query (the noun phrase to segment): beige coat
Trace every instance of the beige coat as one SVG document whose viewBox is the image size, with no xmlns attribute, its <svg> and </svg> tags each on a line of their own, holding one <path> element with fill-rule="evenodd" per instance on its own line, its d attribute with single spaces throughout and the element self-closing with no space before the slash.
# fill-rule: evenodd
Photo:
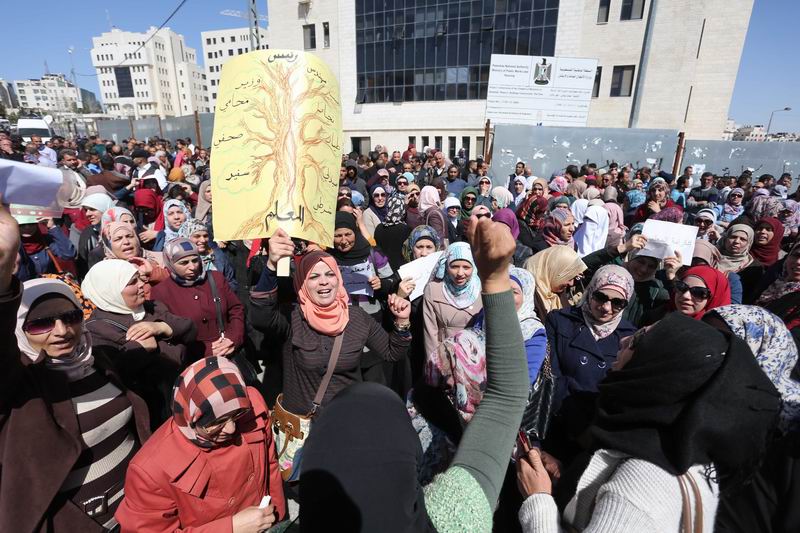
<svg viewBox="0 0 800 533">
<path fill-rule="evenodd" d="M 450 304 L 445 297 L 443 291 L 444 284 L 440 281 L 431 281 L 426 287 L 423 295 L 424 339 L 425 353 L 426 357 L 439 347 L 440 343 L 457 332 L 464 329 L 472 323 L 473 319 L 482 309 L 482 302 L 479 297 L 470 307 L 463 309 L 458 309 Z"/>
</svg>

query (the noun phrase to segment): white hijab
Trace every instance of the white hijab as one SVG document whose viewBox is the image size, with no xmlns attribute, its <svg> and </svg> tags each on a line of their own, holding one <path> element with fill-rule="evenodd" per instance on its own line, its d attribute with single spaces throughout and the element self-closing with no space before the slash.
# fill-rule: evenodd
<svg viewBox="0 0 800 533">
<path fill-rule="evenodd" d="M 76 309 L 82 310 L 82 306 L 68 285 L 58 279 L 42 278 L 25 281 L 22 287 L 22 293 L 20 305 L 17 311 L 17 317 L 15 333 L 19 350 L 34 363 L 38 363 L 44 360 L 46 365 L 53 370 L 66 372 L 69 381 L 75 381 L 92 373 L 93 360 L 91 345 L 91 339 L 87 331 L 83 331 L 81 340 L 72 355 L 58 358 L 46 358 L 44 351 L 36 351 L 30 344 L 22 327 L 33 304 L 41 297 L 50 294 L 57 294 L 66 298 L 75 305 Z"/>
<path fill-rule="evenodd" d="M 122 292 L 131 280 L 138 270 L 134 265 L 126 261 L 117 259 L 107 259 L 96 264 L 89 270 L 81 286 L 84 295 L 92 301 L 97 307 L 103 311 L 127 315 L 132 315 L 135 321 L 143 320 L 145 313 L 143 305 L 133 310 L 126 305 L 122 296 Z"/>
<path fill-rule="evenodd" d="M 588 207 L 583 216 L 583 223 L 576 231 L 574 236 L 577 252 L 581 258 L 592 253 L 605 247 L 608 235 L 609 221 L 608 212 L 603 206 L 593 205 Z"/>
</svg>

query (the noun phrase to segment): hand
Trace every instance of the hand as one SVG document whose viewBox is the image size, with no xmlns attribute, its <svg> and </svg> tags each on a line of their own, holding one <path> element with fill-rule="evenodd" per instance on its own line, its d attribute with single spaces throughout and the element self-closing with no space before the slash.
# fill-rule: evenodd
<svg viewBox="0 0 800 533">
<path fill-rule="evenodd" d="M 520 457 L 517 463 L 517 482 L 519 490 L 525 499 L 534 494 L 551 494 L 552 490 L 552 483 L 549 475 L 542 461 L 542 457 L 540 451 L 533 447 L 525 456 Z"/>
<path fill-rule="evenodd" d="M 148 260 L 144 258 L 140 257 L 133 257 L 128 260 L 128 262 L 136 266 L 139 271 L 140 277 L 144 282 L 148 282 L 152 274 L 153 268 L 152 263 Z"/>
<path fill-rule="evenodd" d="M 128 190 L 132 190 L 139 186 L 140 179 L 138 178 L 133 178 L 129 184 L 125 187 Z"/>
<path fill-rule="evenodd" d="M 233 533 L 259 533 L 270 528 L 276 521 L 275 506 L 271 504 L 263 509 L 253 506 L 245 509 L 232 516 L 232 529 Z"/>
<path fill-rule="evenodd" d="M 294 244 L 290 237 L 283 229 L 279 228 L 269 239 L 268 245 L 269 249 L 267 267 L 271 270 L 276 271 L 278 261 L 285 257 L 292 257 L 294 250 Z"/>
<path fill-rule="evenodd" d="M 355 217 L 357 222 L 360 226 L 362 220 L 363 212 L 360 207 L 357 207 L 353 209 L 353 214 Z"/>
<path fill-rule="evenodd" d="M 136 341 L 148 352 L 155 352 L 158 348 L 158 342 L 155 337 L 146 337 L 148 338 L 141 339 Z"/>
<path fill-rule="evenodd" d="M 395 323 L 406 324 L 409 320 L 411 309 L 411 305 L 409 301 L 391 293 L 388 298 L 388 305 L 391 312 L 395 317 Z"/>
<path fill-rule="evenodd" d="M 648 209 L 654 213 L 657 213 L 661 211 L 661 207 L 658 203 L 658 202 L 652 200 L 647 203 L 647 205 Z"/>
<path fill-rule="evenodd" d="M 56 226 L 52 217 L 47 217 L 49 218 L 44 218 L 39 221 L 45 223 L 46 227 L 49 229 L 56 227 Z"/>
<path fill-rule="evenodd" d="M 633 235 L 629 240 L 619 244 L 617 247 L 617 251 L 618 251 L 620 255 L 627 253 L 635 249 L 640 250 L 646 246 L 647 242 L 647 238 L 643 235 L 639 234 L 640 235 Z"/>
<path fill-rule="evenodd" d="M 664 269 L 668 280 L 673 280 L 676 276 L 678 270 L 683 266 L 682 261 L 682 256 L 678 250 L 675 250 L 675 256 L 666 258 L 664 260 Z"/>
<path fill-rule="evenodd" d="M 720 236 L 720 235 L 715 226 L 712 226 L 707 232 L 706 234 L 708 237 L 709 242 L 714 243 L 715 243 L 719 240 Z"/>
<path fill-rule="evenodd" d="M 478 219 L 472 216 L 466 230 L 476 267 L 483 285 L 483 292 L 487 294 L 506 291 L 511 289 L 508 268 L 516 248 L 516 243 L 511 234 L 509 227 L 504 224 L 485 218 Z"/>
<path fill-rule="evenodd" d="M 155 240 L 158 234 L 158 232 L 154 230 L 145 230 L 139 233 L 139 238 L 142 243 L 145 244 L 149 243 Z"/>
<path fill-rule="evenodd" d="M 161 336 L 168 337 L 172 335 L 172 328 L 164 322 L 154 322 L 144 321 L 136 323 L 129 328 L 126 336 L 126 340 L 131 341 L 139 341 L 142 339 Z"/>
<path fill-rule="evenodd" d="M 545 451 L 541 451 L 542 462 L 551 479 L 552 480 L 557 482 L 561 476 L 561 468 L 562 464 L 559 460 Z"/>
<path fill-rule="evenodd" d="M 408 298 L 413 292 L 416 286 L 413 278 L 406 278 L 401 281 L 398 288 L 397 295 L 401 298 Z"/>
<path fill-rule="evenodd" d="M 232 340 L 225 337 L 219 337 L 216 341 L 212 342 L 211 347 L 213 356 L 222 357 L 227 356 L 233 353 L 235 348 L 234 342 Z"/>
<path fill-rule="evenodd" d="M 215 241 L 217 245 L 218 248 L 223 249 L 227 247 L 227 241 Z"/>
<path fill-rule="evenodd" d="M 17 222 L 11 215 L 7 206 L 0 203 L 0 292 L 6 292 L 10 285 L 12 276 L 18 256 L 20 243 L 20 237 L 19 228 Z"/>
<path fill-rule="evenodd" d="M 381 288 L 381 282 L 380 278 L 376 276 L 372 276 L 369 280 L 369 283 L 373 291 L 378 290 Z"/>
</svg>

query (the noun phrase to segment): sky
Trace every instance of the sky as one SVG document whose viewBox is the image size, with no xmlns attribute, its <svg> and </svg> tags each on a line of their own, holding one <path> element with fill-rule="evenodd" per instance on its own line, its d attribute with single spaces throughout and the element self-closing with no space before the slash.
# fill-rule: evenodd
<svg viewBox="0 0 800 533">
<path fill-rule="evenodd" d="M 45 15 L 32 17 L 27 2 L 4 2 L 2 40 L 7 50 L 0 62 L 0 77 L 7 80 L 37 78 L 43 74 L 45 60 L 51 73 L 63 72 L 68 75 L 71 67 L 67 48 L 74 46 L 75 71 L 80 74 L 93 74 L 90 56 L 92 37 L 110 29 L 110 23 L 128 31 L 144 31 L 151 26 L 158 26 L 178 4 L 178 0 L 137 0 L 132 4 L 94 0 L 85 0 L 75 8 L 68 8 L 59 0 L 39 0 L 36 11 Z M 796 53 L 796 23 L 800 18 L 800 3 L 796 0 L 755 0 L 754 6 L 729 114 L 739 124 L 767 124 L 772 110 L 792 107 L 793 111 L 775 113 L 771 131 L 800 131 L 800 57 Z M 189 0 L 167 26 L 183 35 L 188 45 L 196 49 L 202 60 L 201 31 L 245 27 L 247 20 L 218 14 L 224 9 L 245 10 L 246 0 Z M 79 85 L 100 95 L 95 76 L 80 76 L 76 77 Z M 266 1 L 260 3 L 266 13 Z"/>
</svg>

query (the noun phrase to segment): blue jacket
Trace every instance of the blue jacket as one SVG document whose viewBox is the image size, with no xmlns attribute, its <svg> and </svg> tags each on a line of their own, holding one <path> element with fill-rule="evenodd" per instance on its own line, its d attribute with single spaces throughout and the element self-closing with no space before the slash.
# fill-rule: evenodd
<svg viewBox="0 0 800 533">
<path fill-rule="evenodd" d="M 45 239 L 47 243 L 46 248 L 38 252 L 28 255 L 28 256 L 34 267 L 37 276 L 47 273 L 57 273 L 58 271 L 47 251 L 48 248 L 56 258 L 68 260 L 73 260 L 76 256 L 76 250 L 72 243 L 58 226 L 49 229 Z"/>
<path fill-rule="evenodd" d="M 623 318 L 613 334 L 599 341 L 595 340 L 589 328 L 586 324 L 579 306 L 573 306 L 567 308 L 550 312 L 546 320 L 546 327 L 550 348 L 552 369 L 557 381 L 554 409 L 557 413 L 563 401 L 573 394 L 583 392 L 597 393 L 599 383 L 603 380 L 617 356 L 621 339 L 631 335 L 636 331 L 636 326 Z"/>
</svg>

